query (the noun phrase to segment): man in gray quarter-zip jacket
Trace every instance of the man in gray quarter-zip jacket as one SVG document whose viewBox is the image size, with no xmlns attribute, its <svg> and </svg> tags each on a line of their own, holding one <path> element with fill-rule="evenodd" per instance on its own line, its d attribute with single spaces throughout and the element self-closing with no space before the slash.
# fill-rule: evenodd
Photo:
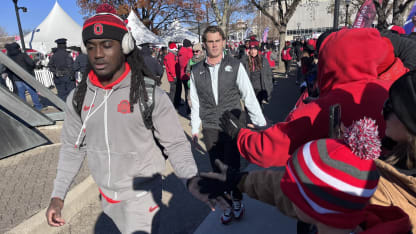
<svg viewBox="0 0 416 234">
<path fill-rule="evenodd" d="M 253 123 L 258 126 L 265 126 L 266 122 L 248 76 L 243 65 L 238 60 L 223 54 L 223 49 L 225 45 L 225 35 L 222 29 L 217 26 L 210 26 L 203 32 L 203 42 L 207 51 L 207 58 L 193 66 L 190 82 L 191 112 L 191 121 L 193 140 L 197 141 L 199 133 L 199 129 L 202 121 L 203 140 L 210 158 L 211 166 L 215 172 L 219 172 L 219 168 L 214 163 L 215 159 L 219 159 L 235 170 L 240 170 L 240 156 L 236 145 L 228 135 L 223 132 L 219 124 L 221 116 L 227 111 L 239 112 L 240 114 L 242 109 L 240 100 L 243 100 L 247 111 Z M 226 209 L 221 217 L 221 222 L 225 224 L 229 223 L 233 217 L 237 219 L 241 218 L 244 213 L 244 208 L 241 202 L 242 196 L 241 192 L 237 190 L 231 192 L 232 197 L 231 208 Z"/>
<path fill-rule="evenodd" d="M 86 155 L 91 174 L 98 186 L 102 197 L 103 210 L 114 222 L 122 233 L 157 233 L 159 219 L 157 215 L 161 201 L 162 183 L 160 175 L 165 168 L 165 159 L 154 138 L 161 144 L 177 176 L 185 182 L 190 192 L 197 198 L 210 204 L 211 209 L 213 205 L 208 199 L 197 191 L 197 169 L 189 143 L 179 122 L 176 111 L 165 92 L 156 86 L 153 97 L 147 97 L 147 93 L 144 89 L 144 75 L 150 74 L 146 68 L 132 37 L 123 20 L 116 15 L 114 8 L 107 4 L 102 4 L 97 10 L 97 15 L 85 20 L 82 37 L 92 70 L 87 71 L 88 76 L 83 78 L 76 90 L 71 92 L 67 100 L 66 114 L 61 139 L 62 143 L 51 202 L 46 214 L 49 226 L 61 226 L 66 223 L 60 216 L 66 194 Z M 154 107 L 152 113 L 153 131 L 146 128 L 139 105 L 149 98 L 153 98 Z"/>
</svg>

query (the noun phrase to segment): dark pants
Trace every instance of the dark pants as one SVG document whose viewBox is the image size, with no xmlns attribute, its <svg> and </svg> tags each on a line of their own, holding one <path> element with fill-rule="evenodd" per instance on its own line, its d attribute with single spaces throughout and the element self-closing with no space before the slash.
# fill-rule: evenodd
<svg viewBox="0 0 416 234">
<path fill-rule="evenodd" d="M 302 72 L 302 67 L 298 65 L 297 66 L 297 71 L 296 82 L 299 84 L 303 83 L 304 79 L 304 74 Z"/>
<path fill-rule="evenodd" d="M 189 96 L 189 92 L 188 81 L 190 80 L 183 80 L 181 81 L 182 83 L 184 88 L 185 96 L 185 103 L 187 107 L 186 110 L 188 115 L 190 112 L 190 108 L 189 101 L 190 103 Z"/>
<path fill-rule="evenodd" d="M 71 80 L 70 77 L 59 77 L 59 78 L 55 76 L 54 79 L 54 83 L 57 90 L 58 97 L 59 97 L 64 101 L 66 101 L 67 96 L 69 95 L 70 91 L 75 88 L 75 81 Z"/>
<path fill-rule="evenodd" d="M 181 98 L 182 84 L 181 80 L 180 80 L 176 78 L 174 81 L 170 81 L 170 93 L 169 95 L 171 100 L 175 107 L 176 109 L 181 103 Z"/>
<path fill-rule="evenodd" d="M 229 166 L 229 167 L 239 171 L 240 169 L 240 155 L 235 141 L 232 141 L 231 137 L 225 133 L 217 129 L 207 128 L 203 128 L 202 132 L 203 134 L 203 140 L 206 146 L 207 151 L 209 155 L 212 168 L 213 172 L 220 172 L 219 168 L 215 164 L 215 160 L 218 159 L 220 160 L 225 164 Z M 241 200 L 242 198 L 242 193 L 237 189 L 233 191 L 231 191 L 234 199 Z"/>
<path fill-rule="evenodd" d="M 289 75 L 291 63 L 291 60 L 284 60 L 285 68 L 285 75 Z"/>
</svg>

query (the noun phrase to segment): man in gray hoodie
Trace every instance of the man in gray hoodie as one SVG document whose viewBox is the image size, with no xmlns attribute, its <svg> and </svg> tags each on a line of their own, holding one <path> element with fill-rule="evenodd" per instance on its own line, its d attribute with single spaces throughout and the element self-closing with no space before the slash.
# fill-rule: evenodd
<svg viewBox="0 0 416 234">
<path fill-rule="evenodd" d="M 178 177 L 184 181 L 191 193 L 199 199 L 211 204 L 207 196 L 200 195 L 197 188 L 197 169 L 189 143 L 180 124 L 175 110 L 167 95 L 159 87 L 155 87 L 153 97 L 148 97 L 144 83 L 144 76 L 152 76 L 146 68 L 132 37 L 123 20 L 116 15 L 113 7 L 103 3 L 97 10 L 97 15 L 85 20 L 82 36 L 91 70 L 87 71 L 78 87 L 70 93 L 67 100 L 66 115 L 61 138 L 62 143 L 51 202 L 46 213 L 48 223 L 52 226 L 61 226 L 65 224 L 61 214 L 66 194 L 86 155 L 91 174 L 98 186 L 102 197 L 103 210 L 114 222 L 122 233 L 157 233 L 158 223 L 157 213 L 161 204 L 162 181 L 160 175 L 165 168 L 165 159 L 157 143 L 161 145 Z M 153 98 L 153 112 L 142 114 L 140 105 L 150 98 Z M 153 130 L 147 129 L 144 120 L 147 114 L 151 114 Z"/>
</svg>

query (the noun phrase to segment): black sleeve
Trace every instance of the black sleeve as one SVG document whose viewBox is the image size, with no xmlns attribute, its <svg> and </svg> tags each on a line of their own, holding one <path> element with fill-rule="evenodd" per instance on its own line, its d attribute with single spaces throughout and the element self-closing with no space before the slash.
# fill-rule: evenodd
<svg viewBox="0 0 416 234">
<path fill-rule="evenodd" d="M 24 61 L 28 67 L 29 68 L 34 69 L 35 67 L 35 63 L 27 54 L 23 53 L 23 57 Z"/>
<path fill-rule="evenodd" d="M 395 56 L 400 58 L 403 63 L 405 67 L 409 68 L 411 70 L 415 70 L 416 68 L 416 40 L 398 35 L 387 30 L 381 32 L 381 36 L 388 38 L 391 42 L 393 46 Z"/>
<path fill-rule="evenodd" d="M 0 64 L 0 76 L 1 74 L 6 72 L 6 67 L 2 64 Z"/>
<path fill-rule="evenodd" d="M 48 63 L 48 67 L 51 72 L 54 73 L 56 72 L 55 60 L 55 56 L 51 56 L 51 57 Z"/>
<path fill-rule="evenodd" d="M 80 61 L 79 56 L 78 56 L 75 61 L 73 65 L 73 70 L 74 72 L 79 71 L 80 71 L 81 66 L 80 65 Z"/>
</svg>

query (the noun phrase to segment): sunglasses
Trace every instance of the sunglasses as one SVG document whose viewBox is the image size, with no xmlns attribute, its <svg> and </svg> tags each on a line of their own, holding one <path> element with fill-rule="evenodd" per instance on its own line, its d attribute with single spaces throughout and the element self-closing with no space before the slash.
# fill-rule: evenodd
<svg viewBox="0 0 416 234">
<path fill-rule="evenodd" d="M 193 53 L 198 53 L 202 51 L 199 50 L 195 50 L 197 51 L 193 51 Z"/>
<path fill-rule="evenodd" d="M 383 107 L 382 112 L 382 116 L 383 114 L 384 119 L 387 119 L 392 112 L 393 114 L 394 110 L 390 99 L 387 99 L 384 104 Z"/>
</svg>

